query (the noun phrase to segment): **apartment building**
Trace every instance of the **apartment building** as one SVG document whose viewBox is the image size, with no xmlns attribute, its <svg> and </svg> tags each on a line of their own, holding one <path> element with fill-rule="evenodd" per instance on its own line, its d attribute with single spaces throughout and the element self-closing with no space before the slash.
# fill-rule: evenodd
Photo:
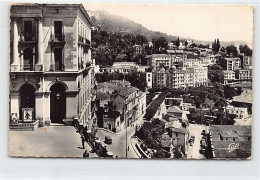
<svg viewBox="0 0 260 180">
<path fill-rule="evenodd" d="M 234 70 L 242 68 L 241 67 L 241 62 L 240 58 L 225 58 L 226 64 L 224 68 L 226 70 L 230 70 L 234 71 Z"/>
<path fill-rule="evenodd" d="M 224 80 L 223 78 L 224 82 L 222 83 L 227 84 L 229 83 L 229 81 L 235 80 L 235 72 L 231 70 L 226 70 L 228 71 L 223 71 L 224 75 Z"/>
<path fill-rule="evenodd" d="M 10 13 L 11 18 L 10 39 L 10 107 L 10 116 L 11 122 L 15 121 L 18 123 L 29 122 L 39 121 L 40 125 L 49 125 L 52 123 L 57 123 L 71 125 L 74 119 L 87 126 L 92 118 L 91 100 L 93 102 L 94 74 L 91 64 L 91 24 L 90 19 L 83 5 L 79 4 L 15 4 L 11 6 Z"/>
</svg>

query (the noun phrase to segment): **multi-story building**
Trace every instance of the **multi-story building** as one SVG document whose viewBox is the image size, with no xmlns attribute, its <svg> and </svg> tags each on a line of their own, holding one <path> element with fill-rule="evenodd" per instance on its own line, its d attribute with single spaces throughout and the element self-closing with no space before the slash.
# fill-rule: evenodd
<svg viewBox="0 0 260 180">
<path fill-rule="evenodd" d="M 243 56 L 243 66 L 252 66 L 252 56 Z"/>
<path fill-rule="evenodd" d="M 119 83 L 120 81 L 115 82 L 106 82 L 99 84 L 97 88 L 97 92 L 99 93 L 100 101 L 100 105 L 108 104 L 108 102 L 112 102 L 115 107 L 115 109 L 113 110 L 120 112 L 122 122 L 125 118 L 128 125 L 132 123 L 142 116 L 145 112 L 146 108 L 146 93 L 141 91 L 137 88 L 133 87 L 129 85 L 124 81 L 121 81 L 121 83 Z M 104 94 L 107 97 L 103 98 Z"/>
<path fill-rule="evenodd" d="M 244 119 L 248 117 L 248 111 L 246 107 L 241 107 L 227 106 L 226 109 L 229 114 L 233 114 L 237 116 L 235 117 L 239 119 Z"/>
<path fill-rule="evenodd" d="M 207 86 L 208 84 L 208 68 L 205 66 L 202 66 L 198 67 L 190 68 L 193 70 L 194 80 L 193 88 L 194 87 Z"/>
<path fill-rule="evenodd" d="M 151 72 L 146 72 L 146 83 L 148 88 L 152 88 L 153 86 L 153 76 L 152 78 L 153 73 Z"/>
<path fill-rule="evenodd" d="M 201 67 L 185 68 L 176 68 L 172 67 L 171 69 L 158 68 L 153 70 L 153 87 L 160 87 L 160 88 L 164 87 L 173 88 L 171 89 L 177 88 L 198 87 L 203 86 L 207 86 L 208 84 L 208 71 L 207 67 L 199 66 Z"/>
<path fill-rule="evenodd" d="M 252 80 L 252 69 L 240 69 L 239 72 L 239 79 L 242 80 Z"/>
<path fill-rule="evenodd" d="M 230 83 L 228 81 L 236 80 L 235 79 L 235 72 L 231 70 L 226 70 L 228 71 L 223 71 L 224 75 L 224 79 L 223 77 L 224 82 L 222 83 L 227 84 Z"/>
<path fill-rule="evenodd" d="M 135 55 L 139 55 L 143 53 L 143 47 L 140 45 L 136 44 L 133 46 Z"/>
<path fill-rule="evenodd" d="M 126 74 L 131 72 L 131 70 L 133 70 L 137 71 L 137 70 L 139 66 L 134 62 L 114 62 L 112 66 L 101 68 L 99 70 L 100 73 L 105 73 L 103 72 L 112 73 L 121 73 Z"/>
<path fill-rule="evenodd" d="M 240 69 L 241 65 L 241 61 L 240 58 L 225 58 L 226 64 L 224 68 L 226 70 L 231 70 L 233 71 L 237 69 Z"/>
<path fill-rule="evenodd" d="M 91 65 L 91 53 L 90 49 L 91 39 L 91 24 L 90 19 L 83 5 L 77 4 L 15 4 L 11 6 L 11 27 L 10 32 L 11 36 L 10 69 L 10 110 L 11 120 L 17 119 L 19 124 L 19 122 L 39 120 L 41 125 L 49 125 L 53 123 L 71 124 L 73 120 L 77 120 L 86 126 L 91 119 L 92 110 L 91 105 L 94 82 L 94 76 L 93 69 Z"/>
<path fill-rule="evenodd" d="M 152 83 L 153 87 L 157 87 L 161 88 L 165 87 L 169 87 L 171 82 L 170 81 L 170 71 L 168 70 L 164 70 L 166 69 L 162 67 L 160 68 L 154 68 L 152 72 L 152 77 L 153 81 Z"/>
<path fill-rule="evenodd" d="M 152 54 L 152 57 L 149 59 L 148 64 L 149 66 L 154 68 L 155 67 L 159 67 L 163 66 L 166 67 L 170 67 L 171 65 L 171 56 L 167 54 Z"/>
</svg>

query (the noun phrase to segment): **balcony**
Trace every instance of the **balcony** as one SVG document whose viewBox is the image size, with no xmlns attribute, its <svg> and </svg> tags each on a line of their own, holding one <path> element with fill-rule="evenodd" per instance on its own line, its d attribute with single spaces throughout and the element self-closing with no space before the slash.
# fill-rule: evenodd
<svg viewBox="0 0 260 180">
<path fill-rule="evenodd" d="M 78 44 L 82 46 L 83 46 L 84 53 L 88 53 L 88 51 L 90 48 L 90 41 L 86 38 L 81 37 L 83 36 L 78 35 Z"/>
<path fill-rule="evenodd" d="M 66 42 L 65 39 L 65 35 L 63 34 L 54 34 L 56 35 L 51 35 L 50 40 L 51 41 L 49 41 L 52 46 L 64 46 Z"/>
<path fill-rule="evenodd" d="M 30 46 L 28 47 L 33 47 L 35 46 L 37 42 L 36 39 L 36 35 L 32 34 L 24 34 L 26 35 L 21 34 L 20 36 L 19 45 L 22 49 L 22 47 L 26 47 Z"/>
<path fill-rule="evenodd" d="M 15 65 L 11 64 L 11 72 L 27 71 L 35 71 L 39 72 L 43 71 L 43 65 L 32 65 L 28 64 L 24 65 Z"/>
</svg>

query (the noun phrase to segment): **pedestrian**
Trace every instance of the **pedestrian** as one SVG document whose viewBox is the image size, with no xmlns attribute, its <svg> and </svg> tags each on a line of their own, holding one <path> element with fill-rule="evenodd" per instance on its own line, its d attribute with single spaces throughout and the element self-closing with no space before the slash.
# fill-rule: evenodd
<svg viewBox="0 0 260 180">
<path fill-rule="evenodd" d="M 83 158 L 89 157 L 89 152 L 88 154 L 87 149 L 83 154 Z"/>
<path fill-rule="evenodd" d="M 85 140 L 84 136 L 81 136 L 82 146 L 83 149 L 85 149 L 84 143 L 85 145 Z"/>
</svg>

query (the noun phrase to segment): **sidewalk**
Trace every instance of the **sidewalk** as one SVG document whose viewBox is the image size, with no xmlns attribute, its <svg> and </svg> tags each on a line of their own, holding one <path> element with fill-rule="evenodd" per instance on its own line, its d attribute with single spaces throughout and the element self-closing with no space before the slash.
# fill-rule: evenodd
<svg viewBox="0 0 260 180">
<path fill-rule="evenodd" d="M 41 128 L 39 128 L 34 131 L 9 131 L 9 156 L 30 157 L 73 157 L 82 158 L 85 150 L 91 151 L 91 147 L 85 142 L 85 149 L 82 149 L 80 134 L 77 133 L 75 128 L 71 126 L 65 126 L 59 125 L 61 126 L 48 126 Z M 99 157 L 94 153 L 89 153 L 90 158 Z"/>
</svg>

